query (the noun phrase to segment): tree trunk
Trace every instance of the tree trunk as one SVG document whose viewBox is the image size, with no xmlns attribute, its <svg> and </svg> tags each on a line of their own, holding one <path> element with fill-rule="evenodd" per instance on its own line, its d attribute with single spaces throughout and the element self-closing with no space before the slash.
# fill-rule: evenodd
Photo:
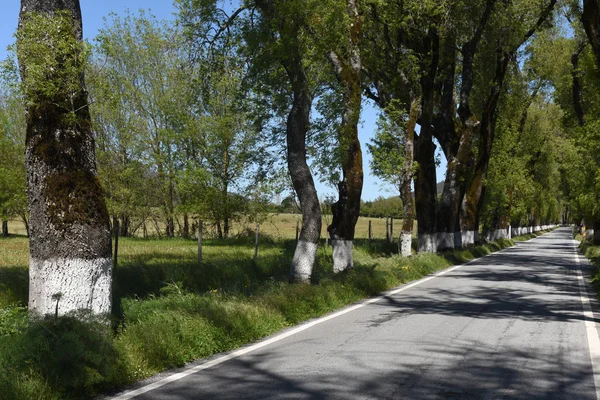
<svg viewBox="0 0 600 400">
<path fill-rule="evenodd" d="M 26 230 L 26 234 L 28 238 L 30 237 L 29 220 L 26 214 L 20 215 Z"/>
<path fill-rule="evenodd" d="M 473 233 L 468 231 L 461 231 L 459 223 L 461 205 L 465 192 L 465 184 L 466 174 L 469 164 L 469 159 L 471 152 L 472 141 L 477 122 L 469 119 L 460 130 L 460 140 L 456 152 L 447 159 L 447 167 L 444 187 L 440 201 L 438 219 L 438 250 L 445 250 L 457 248 L 472 244 L 473 240 Z"/>
<path fill-rule="evenodd" d="M 129 237 L 130 220 L 129 216 L 122 214 L 121 217 L 121 222 L 119 225 L 120 230 L 119 235 L 121 237 Z"/>
<path fill-rule="evenodd" d="M 298 18 L 287 18 L 278 7 L 279 2 L 272 2 L 265 0 L 256 0 L 256 4 L 266 18 L 272 22 L 272 26 L 277 27 L 285 32 L 278 32 L 280 36 L 285 36 L 286 42 L 286 53 L 282 54 L 279 61 L 285 70 L 290 82 L 292 93 L 292 107 L 288 115 L 286 126 L 287 154 L 288 168 L 294 189 L 299 199 L 302 213 L 302 226 L 299 239 L 296 245 L 290 272 L 290 282 L 309 283 L 311 278 L 322 224 L 320 205 L 315 187 L 313 178 L 306 159 L 306 135 L 309 127 L 312 98 L 310 91 L 310 83 L 306 75 L 300 39 L 304 33 L 305 22 L 298 14 Z"/>
<path fill-rule="evenodd" d="M 348 59 L 344 59 L 332 51 L 330 55 L 337 77 L 343 88 L 343 100 L 344 106 L 341 125 L 339 129 L 338 138 L 340 149 L 343 179 L 338 185 L 339 199 L 332 206 L 332 222 L 328 229 L 331 239 L 333 254 L 333 271 L 337 273 L 353 267 L 352 249 L 355 232 L 355 226 L 360 213 L 360 201 L 363 185 L 362 152 L 358 136 L 358 124 L 360 116 L 362 95 L 361 80 L 361 63 L 359 47 L 361 20 L 358 13 L 355 0 L 347 0 L 347 10 L 351 21 L 350 36 L 348 45 L 350 50 Z"/>
<path fill-rule="evenodd" d="M 189 218 L 187 213 L 184 213 L 183 218 L 183 230 L 182 234 L 183 238 L 188 239 L 190 238 L 190 233 Z"/>
<path fill-rule="evenodd" d="M 422 97 L 421 114 L 421 129 L 416 145 L 416 152 L 415 159 L 419 165 L 415 179 L 416 210 L 418 225 L 418 252 L 437 252 L 436 223 L 436 202 L 437 198 L 435 156 L 435 146 L 433 142 L 432 129 L 434 106 L 434 84 L 439 58 L 439 38 L 435 30 L 432 26 L 425 41 L 423 54 L 428 55 L 423 65 L 423 74 L 421 78 Z"/>
<path fill-rule="evenodd" d="M 293 104 L 287 119 L 286 130 L 288 168 L 294 189 L 299 199 L 302 213 L 302 225 L 298 242 L 293 257 L 290 273 L 290 282 L 299 283 L 309 283 L 312 275 L 322 223 L 320 206 L 313 178 L 306 159 L 306 134 L 308 130 L 312 99 L 309 88 L 309 83 L 298 47 L 293 46 L 290 50 L 290 56 L 283 63 L 291 83 L 293 95 Z"/>
<path fill-rule="evenodd" d="M 597 67 L 600 68 L 600 7 L 597 0 L 583 0 L 583 12 L 581 18 L 585 31 L 593 50 L 596 60 Z"/>
<path fill-rule="evenodd" d="M 167 237 L 172 238 L 173 238 L 175 234 L 175 230 L 174 217 L 172 214 L 168 214 L 166 218 L 166 224 L 165 233 Z"/>
<path fill-rule="evenodd" d="M 221 222 L 218 218 L 216 222 L 217 230 L 218 239 L 222 240 L 224 238 L 222 229 Z"/>
<path fill-rule="evenodd" d="M 454 71 L 456 63 L 456 31 L 451 34 L 446 41 L 442 54 L 442 70 L 444 74 L 441 97 L 442 101 L 441 105 L 442 115 L 437 125 L 441 128 L 437 134 L 447 159 L 447 167 L 445 183 L 440 203 L 438 219 L 438 243 L 440 250 L 465 247 L 474 243 L 476 232 L 471 229 L 459 229 L 460 210 L 466 190 L 467 172 L 472 164 L 471 160 L 472 152 L 471 148 L 474 132 L 479 123 L 475 117 L 470 107 L 470 97 L 474 82 L 474 62 L 483 33 L 489 21 L 495 5 L 495 0 L 487 0 L 477 26 L 471 38 L 462 45 L 462 67 L 458 113 L 460 121 L 460 126 L 455 126 L 454 118 L 456 107 L 454 100 Z"/>
<path fill-rule="evenodd" d="M 593 238 L 592 240 L 594 245 L 600 245 L 600 219 L 594 219 L 593 225 Z"/>
<path fill-rule="evenodd" d="M 226 240 L 229 236 L 230 228 L 230 222 L 229 217 L 226 216 L 223 220 L 223 236 Z"/>
<path fill-rule="evenodd" d="M 30 269 L 29 308 L 30 316 L 61 315 L 78 310 L 87 310 L 95 314 L 107 315 L 111 310 L 111 243 L 109 217 L 96 171 L 94 142 L 83 73 L 84 66 L 80 60 L 82 33 L 81 11 L 78 0 L 22 0 L 19 27 L 18 53 L 21 77 L 25 85 L 27 129 L 26 145 L 27 187 L 30 216 Z M 76 76 L 67 77 L 76 87 L 65 87 L 63 72 L 48 68 L 49 59 L 34 55 L 29 47 L 32 41 L 46 43 L 47 48 L 69 49 L 51 53 L 56 65 L 63 65 L 66 58 L 76 66 Z M 64 46 L 49 42 L 56 36 L 32 26 L 34 13 L 41 13 L 49 21 L 48 29 L 56 29 L 70 45 Z M 43 89 L 48 83 L 33 79 L 27 75 L 35 67 L 45 69 L 48 81 L 55 80 L 56 90 L 50 91 Z M 67 29 L 55 12 L 63 10 L 69 12 L 73 30 Z"/>
<path fill-rule="evenodd" d="M 401 232 L 399 246 L 401 256 L 409 258 L 412 254 L 412 238 L 415 212 L 411 188 L 414 172 L 413 173 L 414 142 L 416 122 L 420 114 L 421 99 L 417 98 L 412 101 L 409 115 L 409 119 L 405 133 L 404 150 L 404 163 L 400 180 L 400 195 L 402 200 L 404 215 Z"/>
<path fill-rule="evenodd" d="M 6 238 L 9 236 L 8 227 L 8 222 L 7 220 L 3 220 L 2 223 L 2 237 Z"/>
<path fill-rule="evenodd" d="M 467 188 L 466 194 L 463 202 L 462 219 L 461 223 L 464 230 L 475 232 L 474 242 L 478 243 L 479 217 L 479 213 L 483 203 L 481 200 L 492 148 L 495 134 L 495 128 L 498 111 L 498 104 L 505 76 L 512 54 L 507 53 L 499 46 L 496 53 L 496 69 L 494 79 L 490 93 L 486 100 L 484 111 L 481 122 L 479 143 L 477 159 L 473 176 Z"/>
</svg>

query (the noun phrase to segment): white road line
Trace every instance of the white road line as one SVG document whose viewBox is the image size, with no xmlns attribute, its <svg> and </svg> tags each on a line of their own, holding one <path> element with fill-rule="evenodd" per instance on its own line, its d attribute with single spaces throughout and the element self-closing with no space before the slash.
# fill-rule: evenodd
<svg viewBox="0 0 600 400">
<path fill-rule="evenodd" d="M 124 393 L 112 398 L 114 400 L 127 400 L 158 388 L 167 384 L 184 378 L 198 372 L 215 366 L 232 359 L 236 358 L 277 342 L 317 325 L 361 308 L 365 306 L 402 292 L 477 261 L 489 256 L 514 248 L 516 246 L 512 246 L 508 248 L 476 258 L 463 264 L 451 267 L 435 274 L 421 279 L 393 290 L 386 292 L 380 296 L 363 301 L 361 303 L 348 307 L 329 315 L 319 318 L 277 335 L 269 339 L 264 340 L 248 347 L 243 348 L 197 366 L 191 367 L 181 372 L 170 375 L 157 381 L 133 390 Z"/>
<path fill-rule="evenodd" d="M 596 394 L 596 398 L 600 400 L 600 373 L 599 369 L 600 365 L 600 340 L 594 319 L 594 315 L 592 311 L 587 291 L 586 286 L 580 266 L 580 261 L 578 252 L 575 246 L 575 261 L 577 268 L 577 277 L 579 285 L 580 294 L 580 298 L 583 308 L 583 312 L 589 351 L 590 355 L 594 380 Z"/>
</svg>

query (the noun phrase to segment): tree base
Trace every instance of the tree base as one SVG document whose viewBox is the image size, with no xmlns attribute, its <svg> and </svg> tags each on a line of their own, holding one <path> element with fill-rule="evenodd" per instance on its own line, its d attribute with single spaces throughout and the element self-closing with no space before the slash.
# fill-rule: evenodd
<svg viewBox="0 0 600 400">
<path fill-rule="evenodd" d="M 418 234 L 418 253 L 435 253 L 437 250 L 437 234 Z"/>
<path fill-rule="evenodd" d="M 314 264 L 318 247 L 317 243 L 311 243 L 303 240 L 299 240 L 296 246 L 292 262 L 290 277 L 290 282 L 297 283 L 309 283 L 311 279 Z"/>
<path fill-rule="evenodd" d="M 437 250 L 439 251 L 446 250 L 450 250 L 455 248 L 455 240 L 454 233 L 444 232 L 438 232 L 437 235 Z"/>
<path fill-rule="evenodd" d="M 354 267 L 353 262 L 353 257 L 352 253 L 353 245 L 353 240 L 348 240 L 332 239 L 331 241 L 333 257 L 333 272 L 338 273 L 348 269 L 352 269 Z"/>
<path fill-rule="evenodd" d="M 56 258 L 48 260 L 42 260 L 31 258 L 30 263 L 29 312 L 31 317 L 42 317 L 46 315 L 56 315 L 61 316 L 74 311 L 85 310 L 97 315 L 108 315 L 111 311 L 111 271 L 112 259 L 108 257 L 88 260 L 76 258 Z"/>
<path fill-rule="evenodd" d="M 461 234 L 462 246 L 463 247 L 471 246 L 475 244 L 476 240 L 478 240 L 478 236 L 476 239 L 475 231 L 461 231 L 460 234 Z"/>
<path fill-rule="evenodd" d="M 400 252 L 401 256 L 406 257 L 408 257 L 412 256 L 412 234 L 410 233 L 406 233 L 402 232 L 400 238 Z"/>
</svg>

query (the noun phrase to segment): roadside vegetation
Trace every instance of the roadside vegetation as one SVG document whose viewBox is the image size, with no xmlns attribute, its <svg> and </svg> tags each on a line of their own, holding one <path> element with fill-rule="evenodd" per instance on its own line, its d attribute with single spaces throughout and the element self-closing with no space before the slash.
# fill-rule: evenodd
<svg viewBox="0 0 600 400">
<path fill-rule="evenodd" d="M 254 241 L 252 237 L 223 240 L 209 240 L 205 242 L 204 264 L 199 265 L 196 260 L 196 244 L 194 240 L 122 238 L 120 262 L 114 273 L 114 305 L 119 304 L 112 327 L 92 322 L 81 322 L 74 316 L 55 318 L 51 316 L 38 323 L 28 324 L 26 307 L 28 291 L 28 239 L 22 235 L 1 239 L 0 254 L 0 390 L 4 399 L 45 399 L 86 398 L 95 394 L 119 388 L 172 367 L 179 367 L 190 361 L 233 349 L 299 323 L 451 266 L 511 246 L 514 242 L 505 239 L 475 247 L 436 254 L 426 253 L 407 258 L 398 256 L 397 244 L 379 240 L 358 240 L 355 249 L 355 269 L 336 275 L 332 273 L 331 250 L 322 240 L 318 250 L 315 274 L 311 285 L 287 285 L 289 266 L 296 240 L 261 237 L 261 250 L 255 263 L 252 258 Z M 512 239 L 516 241 L 532 238 L 534 234 Z"/>
<path fill-rule="evenodd" d="M 579 248 L 584 256 L 589 260 L 592 265 L 592 269 L 590 272 L 590 281 L 594 289 L 596 298 L 600 299 L 600 245 L 594 244 L 593 242 L 593 238 L 588 238 L 584 237 L 578 232 L 574 232 L 574 239 L 580 242 Z"/>
</svg>

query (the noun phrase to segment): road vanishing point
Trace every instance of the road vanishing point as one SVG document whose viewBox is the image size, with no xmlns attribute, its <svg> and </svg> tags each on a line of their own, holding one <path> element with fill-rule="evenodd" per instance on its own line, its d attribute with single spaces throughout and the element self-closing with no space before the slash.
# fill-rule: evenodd
<svg viewBox="0 0 600 400">
<path fill-rule="evenodd" d="M 571 238 L 571 228 L 561 228 L 535 239 L 403 286 L 378 297 L 288 330 L 236 351 L 191 364 L 182 369 L 162 374 L 114 397 L 120 400 L 129 398 L 171 400 L 204 399 L 561 399 L 575 400 L 598 399 L 600 350 L 592 289 L 583 281 L 591 266 L 577 252 L 577 242 Z"/>
</svg>

